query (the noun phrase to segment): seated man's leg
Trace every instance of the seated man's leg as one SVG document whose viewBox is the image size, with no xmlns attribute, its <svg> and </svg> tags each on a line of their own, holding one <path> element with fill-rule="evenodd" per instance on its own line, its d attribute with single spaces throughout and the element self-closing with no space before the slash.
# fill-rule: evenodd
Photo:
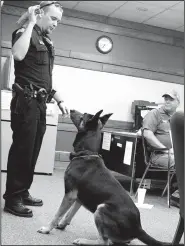
<svg viewBox="0 0 185 246">
<path fill-rule="evenodd" d="M 151 160 L 151 162 L 155 165 L 157 166 L 155 167 L 167 168 L 168 166 L 168 154 L 166 153 L 162 153 L 164 154 L 158 154 L 152 155 Z M 171 205 L 174 206 L 179 207 L 179 192 L 177 189 L 171 196 Z M 175 164 L 174 159 L 174 155 L 172 154 L 170 154 L 170 167 L 172 168 L 174 165 Z"/>
<path fill-rule="evenodd" d="M 152 164 L 155 165 L 157 166 L 155 167 L 167 168 L 168 166 L 168 154 L 166 153 L 161 153 L 159 154 L 152 154 L 151 159 Z M 172 154 L 170 154 L 170 167 L 172 168 L 174 165 L 175 164 L 174 159 L 174 155 Z"/>
</svg>

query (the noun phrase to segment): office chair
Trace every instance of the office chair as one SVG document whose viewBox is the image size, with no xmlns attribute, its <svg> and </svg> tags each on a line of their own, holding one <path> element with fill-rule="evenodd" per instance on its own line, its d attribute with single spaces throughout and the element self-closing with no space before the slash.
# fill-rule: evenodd
<svg viewBox="0 0 185 246">
<path fill-rule="evenodd" d="M 169 208 L 170 206 L 170 186 L 172 178 L 175 173 L 175 169 L 173 168 L 169 168 L 170 160 L 169 154 L 169 150 L 166 148 L 155 148 L 149 145 L 144 137 L 144 130 L 146 129 L 141 129 L 142 142 L 144 154 L 144 162 L 146 166 L 146 168 L 144 172 L 142 177 L 135 195 L 135 199 L 136 198 L 138 191 L 138 190 L 142 185 L 145 178 L 148 172 L 167 172 L 167 185 L 166 185 L 162 194 L 162 197 L 164 194 L 167 187 L 167 203 Z M 151 163 L 153 162 L 150 161 L 151 154 L 156 152 L 158 151 L 162 151 L 164 150 L 168 150 L 168 167 L 166 168 L 161 167 L 157 167 Z"/>
<path fill-rule="evenodd" d="M 172 117 L 170 122 L 172 139 L 174 151 L 175 164 L 176 170 L 176 174 L 178 186 L 180 197 L 180 216 L 175 235 L 173 240 L 172 245 L 178 245 L 180 241 L 184 231 L 184 112 L 180 111 L 177 111 Z"/>
</svg>

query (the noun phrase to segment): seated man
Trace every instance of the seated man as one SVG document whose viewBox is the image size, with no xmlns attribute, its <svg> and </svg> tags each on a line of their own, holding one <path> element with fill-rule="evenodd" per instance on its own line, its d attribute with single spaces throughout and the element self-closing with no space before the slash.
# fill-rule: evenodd
<svg viewBox="0 0 185 246">
<path fill-rule="evenodd" d="M 175 163 L 174 162 L 174 156 L 171 139 L 170 132 L 170 119 L 172 115 L 176 112 L 177 107 L 178 107 L 180 102 L 180 98 L 177 92 L 173 90 L 164 94 L 162 97 L 164 97 L 164 104 L 159 108 L 151 110 L 144 118 L 143 121 L 144 136 L 148 143 L 152 146 L 156 148 L 168 148 L 170 151 L 170 167 L 173 167 Z M 158 167 L 162 167 L 167 168 L 168 164 L 168 151 L 160 151 L 157 153 L 152 153 L 151 160 L 152 163 Z M 175 205 L 177 206 L 179 204 L 174 204 L 177 199 L 176 199 L 178 191 L 177 191 L 172 194 L 172 204 L 170 205 Z M 173 200 L 175 200 L 174 202 L 173 204 Z"/>
</svg>

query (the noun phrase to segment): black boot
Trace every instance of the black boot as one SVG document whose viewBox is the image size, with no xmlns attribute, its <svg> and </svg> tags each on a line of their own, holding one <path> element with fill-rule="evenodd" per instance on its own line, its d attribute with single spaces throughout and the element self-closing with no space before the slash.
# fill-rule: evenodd
<svg viewBox="0 0 185 246">
<path fill-rule="evenodd" d="M 29 209 L 24 206 L 21 196 L 18 196 L 13 198 L 9 199 L 11 198 L 5 200 L 5 204 L 4 211 L 8 212 L 14 215 L 22 217 L 32 217 L 33 215 L 32 210 Z"/>
<path fill-rule="evenodd" d="M 43 204 L 42 200 L 37 198 L 32 197 L 29 193 L 30 192 L 24 192 L 26 193 L 22 194 L 22 197 L 24 205 L 33 206 L 42 206 Z"/>
</svg>

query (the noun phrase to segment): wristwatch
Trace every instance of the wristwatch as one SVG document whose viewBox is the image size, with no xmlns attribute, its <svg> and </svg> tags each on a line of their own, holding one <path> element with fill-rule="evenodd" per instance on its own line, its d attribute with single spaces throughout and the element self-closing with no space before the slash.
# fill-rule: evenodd
<svg viewBox="0 0 185 246">
<path fill-rule="evenodd" d="M 61 100 L 57 103 L 58 107 L 60 104 L 61 103 L 65 102 Z"/>
</svg>

